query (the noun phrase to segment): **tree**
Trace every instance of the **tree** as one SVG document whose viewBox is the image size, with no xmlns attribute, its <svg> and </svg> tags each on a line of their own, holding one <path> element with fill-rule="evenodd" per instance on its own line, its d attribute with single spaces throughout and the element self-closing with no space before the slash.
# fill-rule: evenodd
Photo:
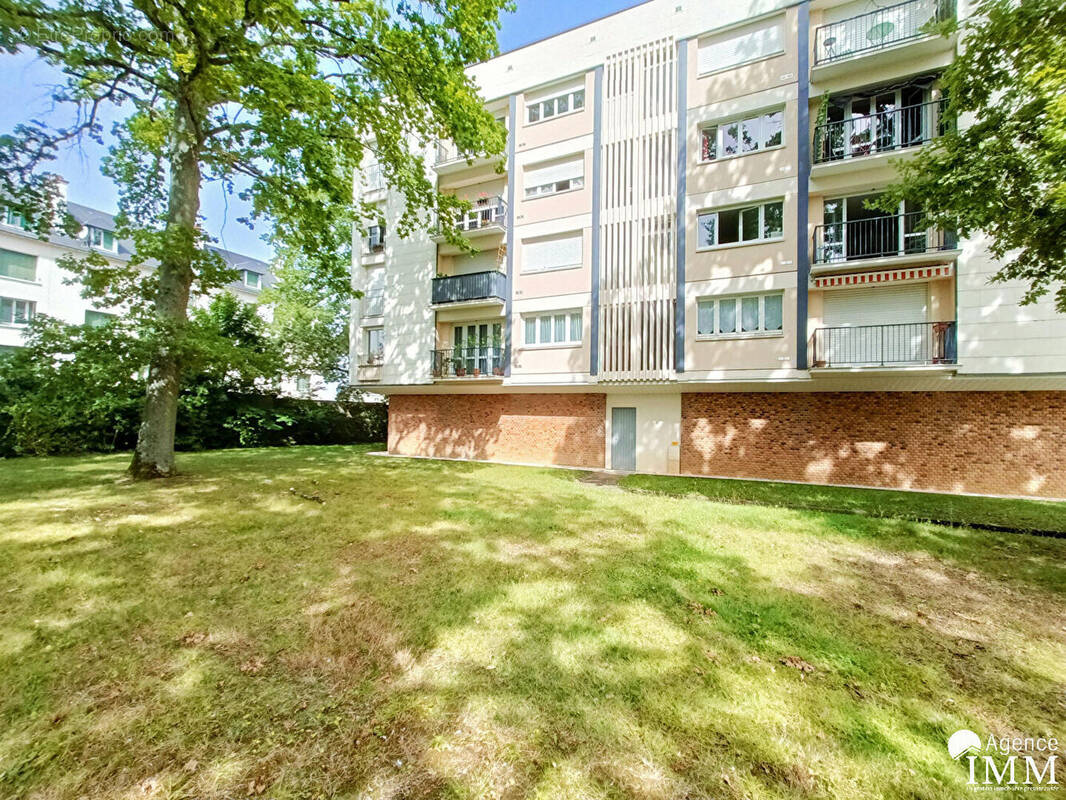
<svg viewBox="0 0 1066 800">
<path fill-rule="evenodd" d="M 205 244 L 199 217 L 200 193 L 205 181 L 242 182 L 252 211 L 248 220 L 270 219 L 275 235 L 300 251 L 309 270 L 335 271 L 352 222 L 361 225 L 378 214 L 372 207 L 352 204 L 352 171 L 365 160 L 379 163 L 388 181 L 405 196 L 405 208 L 394 229 L 403 236 L 434 213 L 453 214 L 462 204 L 433 190 L 418 145 L 450 137 L 464 151 L 494 155 L 503 152 L 504 132 L 485 109 L 463 68 L 495 53 L 499 13 L 510 0 L 431 0 L 393 5 L 382 0 L 250 0 L 193 4 L 182 0 L 107 0 L 89 6 L 77 0 L 0 0 L 0 44 L 8 53 L 27 47 L 61 70 L 67 83 L 55 92 L 56 103 L 78 109 L 73 123 L 60 128 L 32 120 L 0 140 L 0 200 L 20 211 L 42 236 L 55 224 L 55 185 L 40 169 L 64 143 L 85 135 L 104 141 L 98 113 L 105 104 L 122 105 L 129 113 L 110 133 L 112 143 L 104 170 L 119 186 L 119 234 L 134 240 L 137 256 L 128 269 L 109 269 L 99 256 L 72 264 L 93 296 L 143 307 L 151 356 L 141 425 L 130 471 L 136 478 L 172 475 L 175 422 L 183 366 L 195 355 L 196 342 L 187 337 L 189 296 L 223 286 L 235 276 Z"/>
<path fill-rule="evenodd" d="M 1053 290 L 1057 309 L 1066 312 L 1066 146 L 1066 7 L 1058 0 L 980 0 L 969 19 L 945 24 L 942 33 L 960 33 L 961 53 L 942 75 L 946 119 L 958 118 L 961 124 L 949 127 L 913 159 L 900 165 L 900 182 L 890 188 L 878 206 L 895 209 L 903 199 L 922 207 L 930 225 L 955 230 L 964 238 L 980 231 L 989 237 L 992 256 L 1006 261 L 993 280 L 1019 280 L 1029 284 L 1022 303 L 1031 303 Z"/>
</svg>

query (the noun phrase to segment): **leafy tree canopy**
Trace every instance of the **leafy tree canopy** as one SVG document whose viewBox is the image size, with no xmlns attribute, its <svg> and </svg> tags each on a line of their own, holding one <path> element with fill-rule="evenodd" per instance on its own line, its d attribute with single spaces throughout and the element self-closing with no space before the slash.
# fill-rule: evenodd
<svg viewBox="0 0 1066 800">
<path fill-rule="evenodd" d="M 78 0 L 0 0 L 0 49 L 34 51 L 67 76 L 54 98 L 77 109 L 76 121 L 58 130 L 35 119 L 0 139 L 0 199 L 23 213 L 32 228 L 45 235 L 53 224 L 55 182 L 40 170 L 65 143 L 87 135 L 111 143 L 104 170 L 120 188 L 119 235 L 133 239 L 138 254 L 128 269 L 111 268 L 97 255 L 74 264 L 92 295 L 143 307 L 153 349 L 141 431 L 131 472 L 142 477 L 168 476 L 173 470 L 174 424 L 182 372 L 196 345 L 186 339 L 190 295 L 221 287 L 236 276 L 206 244 L 198 210 L 204 181 L 240 182 L 251 209 L 247 222 L 268 218 L 276 237 L 301 254 L 300 262 L 313 272 L 335 275 L 350 266 L 344 261 L 352 223 L 362 225 L 378 215 L 376 208 L 352 202 L 352 171 L 362 163 L 375 162 L 406 203 L 394 231 L 402 236 L 437 213 L 452 214 L 460 202 L 436 193 L 421 155 L 421 145 L 447 137 L 466 153 L 502 154 L 505 134 L 484 107 L 464 68 L 495 53 L 498 16 L 510 0 L 344 0 L 136 0 L 104 0 L 88 5 Z M 106 135 L 98 120 L 105 104 L 122 106 L 127 116 Z"/>
<path fill-rule="evenodd" d="M 943 74 L 942 83 L 947 100 L 946 112 L 960 122 L 900 167 L 902 180 L 883 198 L 886 209 L 905 199 L 918 204 L 925 211 L 931 224 L 956 229 L 960 235 L 987 234 L 992 254 L 1005 262 L 995 281 L 1020 280 L 1029 286 L 1023 302 L 1032 302 L 1053 290 L 1057 309 L 1066 312 L 1066 52 L 1066 6 L 1059 0 L 980 0 L 969 19 L 945 25 L 944 34 L 960 33 L 960 54 Z"/>
</svg>

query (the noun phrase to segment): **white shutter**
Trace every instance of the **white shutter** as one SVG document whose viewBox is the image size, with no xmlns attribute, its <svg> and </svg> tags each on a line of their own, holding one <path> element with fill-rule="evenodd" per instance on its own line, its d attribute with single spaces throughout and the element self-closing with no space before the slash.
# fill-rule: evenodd
<svg viewBox="0 0 1066 800">
<path fill-rule="evenodd" d="M 824 296 L 824 323 L 826 327 L 848 327 L 902 323 L 925 322 L 927 318 L 927 283 L 893 286 L 825 291 Z"/>
<path fill-rule="evenodd" d="M 383 293 L 385 284 L 385 269 L 382 267 L 367 269 L 367 280 L 365 293 L 368 295 Z"/>
<path fill-rule="evenodd" d="M 783 52 L 783 34 L 781 22 L 777 22 L 771 25 L 741 34 L 734 34 L 725 38 L 708 39 L 700 42 L 698 53 L 698 71 L 701 75 L 713 72 L 778 53 Z"/>
<path fill-rule="evenodd" d="M 584 156 L 577 156 L 561 161 L 557 161 L 527 168 L 525 175 L 525 187 L 533 187 L 578 178 L 584 178 Z"/>
<path fill-rule="evenodd" d="M 580 265 L 583 259 L 583 237 L 580 232 L 559 237 L 523 241 L 523 271 L 531 272 L 548 270 Z"/>
</svg>

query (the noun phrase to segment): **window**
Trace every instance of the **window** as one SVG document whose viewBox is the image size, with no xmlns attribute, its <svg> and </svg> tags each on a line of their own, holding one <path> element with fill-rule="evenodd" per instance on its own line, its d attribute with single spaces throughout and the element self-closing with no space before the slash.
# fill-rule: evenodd
<svg viewBox="0 0 1066 800">
<path fill-rule="evenodd" d="M 367 241 L 368 247 L 371 252 L 380 252 L 384 250 L 385 225 L 375 225 L 369 227 Z"/>
<path fill-rule="evenodd" d="M 580 309 L 536 315 L 523 315 L 524 325 L 524 343 L 529 346 L 560 344 L 580 344 L 583 336 L 582 313 Z"/>
<path fill-rule="evenodd" d="M 366 270 L 366 287 L 363 299 L 363 317 L 381 316 L 384 311 L 384 299 L 385 271 L 382 266 Z"/>
<path fill-rule="evenodd" d="M 783 296 L 780 292 L 772 294 L 736 296 L 702 300 L 698 301 L 697 331 L 699 336 L 704 337 L 749 335 L 774 335 L 782 332 L 783 320 Z"/>
<path fill-rule="evenodd" d="M 583 261 L 583 236 L 580 231 L 556 236 L 524 240 L 522 244 L 522 272 L 539 272 L 580 267 Z"/>
<path fill-rule="evenodd" d="M 535 123 L 569 113 L 581 110 L 585 107 L 585 97 L 584 82 L 577 86 L 560 91 L 544 98 L 532 99 L 526 102 L 527 118 L 527 123 Z"/>
<path fill-rule="evenodd" d="M 302 375 L 296 377 L 295 384 L 297 392 L 305 394 L 310 392 L 311 385 L 310 376 Z"/>
<path fill-rule="evenodd" d="M 0 324 L 15 325 L 26 325 L 31 321 L 35 313 L 36 302 L 0 297 Z"/>
<path fill-rule="evenodd" d="M 243 285 L 248 288 L 258 290 L 262 288 L 262 275 L 258 273 L 247 270 L 242 270 L 241 272 Z"/>
<path fill-rule="evenodd" d="M 552 163 L 536 165 L 525 170 L 525 197 L 529 199 L 581 188 L 584 184 L 584 159 L 583 155 Z"/>
<path fill-rule="evenodd" d="M 112 320 L 116 319 L 117 315 L 110 313 L 88 309 L 85 311 L 84 324 L 91 327 L 102 327 L 106 325 Z"/>
<path fill-rule="evenodd" d="M 0 207 L 0 222 L 13 227 L 26 228 L 24 216 L 19 212 L 13 209 L 5 207 Z"/>
<path fill-rule="evenodd" d="M 21 280 L 32 281 L 36 280 L 36 257 L 31 255 L 18 252 L 0 249 L 0 276 Z"/>
<path fill-rule="evenodd" d="M 783 145 L 783 109 L 759 115 L 755 115 L 739 120 L 721 122 L 704 128 L 701 132 L 701 161 L 710 161 Z"/>
<path fill-rule="evenodd" d="M 364 329 L 365 365 L 378 365 L 383 363 L 384 349 L 384 334 L 382 326 L 381 327 L 369 328 Z"/>
<path fill-rule="evenodd" d="M 734 67 L 779 53 L 784 53 L 782 25 L 779 21 L 774 24 L 739 34 L 727 34 L 722 37 L 712 37 L 699 42 L 698 59 L 698 74 L 703 75 Z"/>
<path fill-rule="evenodd" d="M 761 205 L 700 213 L 698 217 L 697 232 L 699 249 L 778 239 L 783 236 L 783 201 L 775 201 Z"/>
<path fill-rule="evenodd" d="M 117 249 L 117 242 L 114 236 L 113 232 L 89 225 L 87 232 L 87 239 L 90 247 L 115 252 Z"/>
</svg>

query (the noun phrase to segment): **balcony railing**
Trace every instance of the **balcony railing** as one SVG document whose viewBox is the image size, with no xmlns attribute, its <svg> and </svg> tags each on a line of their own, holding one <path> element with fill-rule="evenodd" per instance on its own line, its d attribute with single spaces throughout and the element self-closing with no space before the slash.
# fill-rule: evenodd
<svg viewBox="0 0 1066 800">
<path fill-rule="evenodd" d="M 956 322 L 937 322 L 905 323 L 867 326 L 818 328 L 813 334 L 811 367 L 818 368 L 953 364 L 957 361 Z"/>
<path fill-rule="evenodd" d="M 943 99 L 896 108 L 869 115 L 825 123 L 815 128 L 813 153 L 815 164 L 854 158 L 921 145 L 930 141 L 945 132 L 948 121 L 943 114 Z"/>
<path fill-rule="evenodd" d="M 955 0 L 909 0 L 902 3 L 855 16 L 841 21 L 818 27 L 815 34 L 815 66 L 830 63 L 865 54 L 927 35 L 926 27 L 929 23 L 942 21 L 955 17 Z"/>
<path fill-rule="evenodd" d="M 468 233 L 495 226 L 502 227 L 507 219 L 507 204 L 500 196 L 476 201 L 472 208 L 459 216 L 456 223 L 457 229 L 464 233 Z"/>
<path fill-rule="evenodd" d="M 504 351 L 502 347 L 494 346 L 472 346 L 431 351 L 432 360 L 431 369 L 433 378 L 472 378 L 492 376 L 502 377 L 504 373 Z"/>
<path fill-rule="evenodd" d="M 432 303 L 436 304 L 496 298 L 503 300 L 506 294 L 506 276 L 498 270 L 434 278 L 432 286 Z"/>
<path fill-rule="evenodd" d="M 909 213 L 876 217 L 816 226 L 814 236 L 814 264 L 832 264 L 864 259 L 883 258 L 953 250 L 957 247 L 957 239 L 953 232 L 930 228 L 922 211 Z"/>
</svg>

